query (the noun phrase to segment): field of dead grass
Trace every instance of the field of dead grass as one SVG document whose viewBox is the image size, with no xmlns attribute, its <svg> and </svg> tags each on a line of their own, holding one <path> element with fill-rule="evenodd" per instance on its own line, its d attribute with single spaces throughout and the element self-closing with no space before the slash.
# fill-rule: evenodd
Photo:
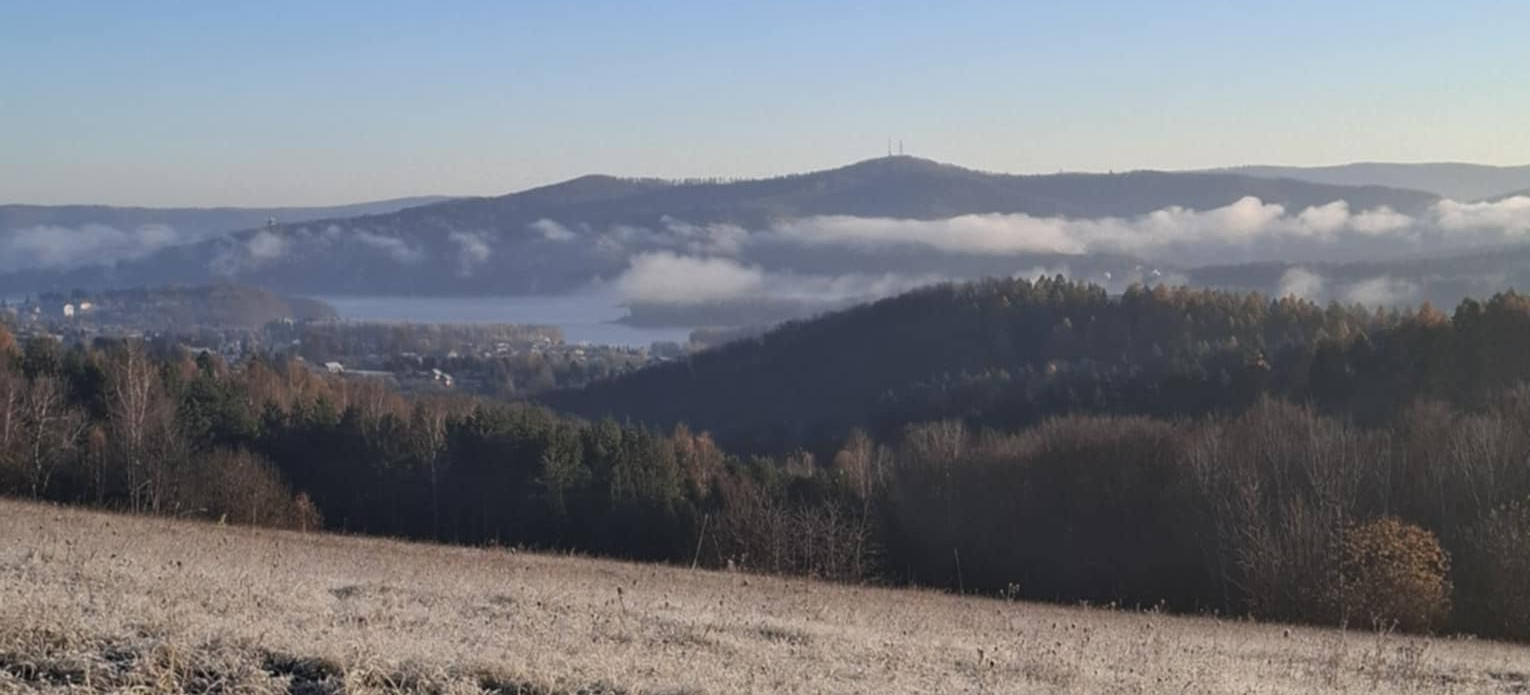
<svg viewBox="0 0 1530 695">
<path fill-rule="evenodd" d="M 1329 692 L 1530 693 L 1530 647 L 1474 640 L 1421 638 L 966 598 L 925 591 L 859 587 L 659 566 L 138 518 L 0 500 L 0 692 L 406 693 L 1110 693 L 1325 693 Z"/>
</svg>

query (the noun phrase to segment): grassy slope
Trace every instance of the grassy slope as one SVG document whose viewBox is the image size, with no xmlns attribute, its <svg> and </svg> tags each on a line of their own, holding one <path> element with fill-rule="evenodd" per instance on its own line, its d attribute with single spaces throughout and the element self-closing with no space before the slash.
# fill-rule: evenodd
<svg viewBox="0 0 1530 695">
<path fill-rule="evenodd" d="M 571 691 L 593 684 L 628 692 L 1038 692 L 1524 692 L 1530 685 L 1530 648 L 1488 642 L 1410 638 L 971 599 L 920 591 L 879 589 L 676 568 L 136 518 L 0 501 L 0 693 L 33 689 L 117 692 L 140 684 L 140 692 L 220 691 L 257 693 L 402 692 L 476 693 L 485 690 Z"/>
</svg>

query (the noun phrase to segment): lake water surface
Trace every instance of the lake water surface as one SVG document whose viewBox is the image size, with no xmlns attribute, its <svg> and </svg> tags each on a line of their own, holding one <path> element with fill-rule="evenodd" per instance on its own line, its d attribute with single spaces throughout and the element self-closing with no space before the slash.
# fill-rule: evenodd
<svg viewBox="0 0 1530 695">
<path fill-rule="evenodd" d="M 334 307 L 344 319 L 425 323 L 485 323 L 549 325 L 562 329 L 566 342 L 634 346 L 646 346 L 658 341 L 686 342 L 689 338 L 690 328 L 639 328 L 615 322 L 627 314 L 615 297 L 593 293 L 553 296 L 477 297 L 315 297 Z"/>
</svg>

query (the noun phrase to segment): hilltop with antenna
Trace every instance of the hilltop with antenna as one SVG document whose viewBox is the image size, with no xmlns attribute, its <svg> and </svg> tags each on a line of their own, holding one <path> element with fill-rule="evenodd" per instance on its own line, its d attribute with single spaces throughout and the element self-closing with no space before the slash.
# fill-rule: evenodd
<svg viewBox="0 0 1530 695">
<path fill-rule="evenodd" d="M 0 277 L 0 293 L 21 293 L 45 290 L 175 283 L 201 284 L 227 277 L 288 292 L 323 294 L 520 294 L 570 291 L 621 276 L 635 255 L 649 252 L 716 253 L 740 242 L 709 240 L 720 229 L 749 234 L 788 220 L 822 217 L 937 220 L 972 214 L 1025 214 L 1040 217 L 1099 218 L 1141 215 L 1173 206 L 1201 210 L 1223 207 L 1249 196 L 1296 210 L 1344 199 L 1355 210 L 1385 206 L 1405 214 L 1427 209 L 1438 197 L 1426 193 L 1377 187 L 1340 187 L 1222 173 L 1136 172 L 1121 174 L 1010 175 L 984 172 L 904 154 L 902 144 L 889 137 L 890 155 L 831 169 L 765 179 L 679 182 L 593 175 L 497 197 L 458 199 L 376 215 L 298 221 L 271 214 L 259 217 L 268 223 L 196 243 L 166 248 L 141 258 L 127 257 L 110 266 L 60 271 L 37 269 Z M 946 268 L 907 260 L 897 267 L 855 255 L 839 257 L 821 251 L 808 256 L 792 251 L 789 262 L 818 271 L 884 273 L 894 269 Z M 998 267 L 1013 273 L 1013 259 L 1002 259 Z M 782 250 L 769 263 L 787 262 L 789 252 Z"/>
</svg>

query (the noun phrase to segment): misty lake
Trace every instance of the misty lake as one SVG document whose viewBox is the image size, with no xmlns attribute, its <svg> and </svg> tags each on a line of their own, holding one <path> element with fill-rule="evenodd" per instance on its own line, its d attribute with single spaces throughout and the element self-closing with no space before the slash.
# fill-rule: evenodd
<svg viewBox="0 0 1530 695">
<path fill-rule="evenodd" d="M 657 341 L 672 341 L 684 344 L 689 338 L 690 328 L 639 328 L 616 322 L 627 313 L 614 296 L 590 293 L 552 296 L 472 297 L 387 297 L 323 296 L 315 297 L 334 307 L 343 319 L 429 323 L 489 323 L 550 325 L 561 329 L 567 342 L 574 343 L 645 346 Z"/>
</svg>

